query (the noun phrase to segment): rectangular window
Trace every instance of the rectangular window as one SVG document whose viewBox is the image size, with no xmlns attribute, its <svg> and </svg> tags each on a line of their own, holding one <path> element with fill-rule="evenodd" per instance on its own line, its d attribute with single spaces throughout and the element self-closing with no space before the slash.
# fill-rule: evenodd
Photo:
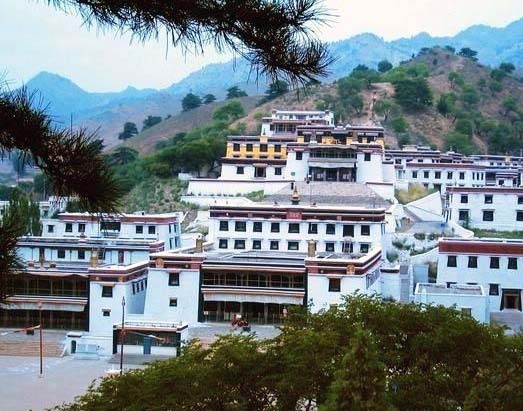
<svg viewBox="0 0 523 411">
<path fill-rule="evenodd" d="M 460 172 L 459 174 L 459 178 L 460 180 L 464 180 L 465 178 L 465 174 L 464 172 Z"/>
<path fill-rule="evenodd" d="M 65 250 L 58 250 L 57 253 L 57 257 L 60 259 L 64 259 L 65 257 Z"/>
<path fill-rule="evenodd" d="M 360 243 L 360 253 L 364 254 L 368 253 L 369 249 L 369 244 L 362 243 L 361 245 Z"/>
<path fill-rule="evenodd" d="M 277 153 L 281 152 L 281 145 L 275 145 L 274 148 L 274 152 L 279 152 Z"/>
<path fill-rule="evenodd" d="M 507 268 L 509 269 L 516 270 L 518 269 L 518 263 L 517 258 L 516 258 L 510 257 L 512 258 L 508 258 L 508 264 Z"/>
<path fill-rule="evenodd" d="M 297 241 L 289 241 L 288 244 L 288 250 L 291 251 L 297 251 L 299 248 L 299 242 Z"/>
<path fill-rule="evenodd" d="M 102 312 L 104 317 L 109 317 L 110 315 L 111 310 L 103 309 Z"/>
<path fill-rule="evenodd" d="M 253 232 L 262 232 L 262 222 L 253 222 Z"/>
<path fill-rule="evenodd" d="M 435 179 L 441 179 L 441 173 L 440 171 L 436 171 L 435 174 Z"/>
<path fill-rule="evenodd" d="M 47 228 L 48 233 L 54 233 L 54 225 L 48 225 Z"/>
<path fill-rule="evenodd" d="M 518 204 L 521 204 L 519 205 L 523 204 L 523 196 L 518 196 Z"/>
<path fill-rule="evenodd" d="M 260 152 L 266 152 L 268 151 L 268 147 L 267 144 L 260 144 Z"/>
<path fill-rule="evenodd" d="M 219 247 L 220 249 L 224 249 L 228 248 L 228 240 L 226 239 L 220 239 L 219 242 Z"/>
<path fill-rule="evenodd" d="M 499 294 L 499 284 L 489 284 L 489 295 L 494 296 L 498 296 Z"/>
<path fill-rule="evenodd" d="M 466 316 L 470 316 L 469 317 L 472 315 L 471 311 L 472 309 L 468 307 L 462 307 L 461 309 L 461 313 Z"/>
<path fill-rule="evenodd" d="M 325 251 L 328 252 L 334 252 L 335 248 L 335 243 L 333 242 L 326 242 L 325 245 Z"/>
<path fill-rule="evenodd" d="M 457 267 L 457 257 L 455 256 L 448 256 L 447 261 L 447 267 Z"/>
<path fill-rule="evenodd" d="M 281 176 L 282 174 L 282 168 L 278 167 L 275 167 L 274 172 L 275 175 Z"/>
<path fill-rule="evenodd" d="M 492 204 L 493 202 L 493 195 L 485 195 L 484 198 L 484 203 L 487 204 Z"/>
<path fill-rule="evenodd" d="M 326 234 L 335 234 L 335 224 L 327 224 L 326 227 Z"/>
<path fill-rule="evenodd" d="M 141 225 L 137 225 L 135 229 L 136 234 L 143 234 L 143 226 Z"/>
<path fill-rule="evenodd" d="M 251 152 L 253 151 L 253 145 L 251 144 L 246 144 L 246 151 Z"/>
<path fill-rule="evenodd" d="M 78 232 L 81 233 L 85 233 L 85 227 L 86 227 L 84 223 L 79 223 L 78 226 Z"/>
<path fill-rule="evenodd" d="M 519 221 L 523 221 L 523 211 L 519 210 L 516 213 L 516 220 Z"/>
<path fill-rule="evenodd" d="M 84 260 L 85 258 L 85 251 L 83 250 L 78 250 L 78 259 L 80 260 Z"/>
<path fill-rule="evenodd" d="M 228 221 L 220 221 L 219 224 L 219 231 L 228 231 L 229 227 L 228 225 Z"/>
<path fill-rule="evenodd" d="M 270 250 L 278 250 L 279 248 L 279 241 L 273 241 L 275 240 L 271 241 L 270 242 Z"/>
<path fill-rule="evenodd" d="M 261 248 L 261 240 L 253 240 L 252 245 L 252 249 L 256 250 L 260 250 Z"/>
<path fill-rule="evenodd" d="M 240 144 L 236 143 L 234 143 L 233 146 L 233 151 L 240 151 Z"/>
<path fill-rule="evenodd" d="M 301 152 L 296 152 L 296 160 L 302 160 L 303 158 L 303 153 Z"/>
<path fill-rule="evenodd" d="M 271 223 L 271 232 L 274 233 L 279 233 L 280 231 L 280 223 Z"/>
<path fill-rule="evenodd" d="M 448 180 L 452 180 L 453 176 L 453 172 L 447 172 L 447 178 Z"/>
<path fill-rule="evenodd" d="M 467 221 L 469 218 L 469 210 L 459 210 L 459 213 L 458 217 L 459 221 Z"/>
<path fill-rule="evenodd" d="M 238 232 L 246 232 L 246 222 L 244 221 L 236 221 L 235 224 L 235 231 Z"/>
<path fill-rule="evenodd" d="M 500 261 L 499 257 L 490 257 L 490 268 L 493 269 L 499 269 L 500 267 Z"/>
<path fill-rule="evenodd" d="M 429 178 L 429 171 L 424 171 L 423 174 L 424 178 L 427 179 Z"/>
<path fill-rule="evenodd" d="M 236 174 L 241 175 L 245 174 L 244 173 L 244 167 L 242 166 L 238 166 L 236 169 Z"/>
<path fill-rule="evenodd" d="M 168 285 L 171 286 L 179 286 L 179 273 L 169 273 Z"/>
<path fill-rule="evenodd" d="M 490 222 L 494 220 L 494 211 L 492 210 L 484 210 L 483 213 L 483 221 L 490 221 Z"/>
<path fill-rule="evenodd" d="M 309 223 L 308 232 L 310 234 L 317 234 L 318 232 L 317 224 L 315 223 Z"/>
<path fill-rule="evenodd" d="M 112 298 L 113 296 L 113 287 L 111 286 L 102 286 L 102 297 L 107 298 Z"/>
<path fill-rule="evenodd" d="M 370 234 L 370 226 L 368 225 L 362 225 L 361 228 L 361 235 L 364 236 L 369 236 Z"/>
<path fill-rule="evenodd" d="M 118 250 L 118 264 L 124 264 L 124 261 L 125 255 L 123 250 Z"/>
<path fill-rule="evenodd" d="M 468 268 L 477 268 L 477 263 L 478 259 L 477 256 L 469 256 L 468 259 Z"/>
<path fill-rule="evenodd" d="M 65 228 L 65 232 L 71 233 L 73 231 L 72 228 L 72 223 L 66 223 Z"/>
<path fill-rule="evenodd" d="M 345 224 L 344 226 L 343 224 L 343 237 L 354 237 L 354 225 L 349 225 Z"/>
<path fill-rule="evenodd" d="M 148 226 L 148 234 L 156 234 L 156 226 Z"/>
<path fill-rule="evenodd" d="M 234 243 L 234 249 L 245 249 L 245 240 L 235 240 Z"/>
<path fill-rule="evenodd" d="M 177 298 L 170 298 L 169 301 L 169 306 L 172 307 L 177 307 Z"/>
<path fill-rule="evenodd" d="M 412 177 L 413 179 L 417 179 L 418 173 L 417 171 L 412 171 Z"/>
<path fill-rule="evenodd" d="M 364 156 L 364 161 L 371 161 L 371 154 L 369 153 L 365 153 Z"/>
<path fill-rule="evenodd" d="M 338 278 L 330 278 L 329 281 L 329 292 L 340 292 L 341 290 L 341 280 Z"/>
<path fill-rule="evenodd" d="M 464 204 L 467 203 L 468 203 L 468 195 L 461 195 L 460 200 L 460 202 Z"/>
<path fill-rule="evenodd" d="M 300 231 L 300 227 L 299 223 L 289 223 L 288 232 L 291 233 L 299 233 Z"/>
</svg>

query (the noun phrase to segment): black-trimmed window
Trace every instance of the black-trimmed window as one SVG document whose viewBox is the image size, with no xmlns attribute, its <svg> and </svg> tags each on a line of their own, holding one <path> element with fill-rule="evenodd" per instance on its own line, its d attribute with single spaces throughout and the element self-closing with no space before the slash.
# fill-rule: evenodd
<svg viewBox="0 0 523 411">
<path fill-rule="evenodd" d="M 291 251 L 295 251 L 299 250 L 299 242 L 297 241 L 289 241 L 288 244 L 288 250 Z"/>
<path fill-rule="evenodd" d="M 227 249 L 228 247 L 228 240 L 226 239 L 219 239 L 219 248 L 222 249 Z"/>
<path fill-rule="evenodd" d="M 110 315 L 111 310 L 105 309 L 103 309 L 102 312 L 104 317 L 109 317 Z"/>
<path fill-rule="evenodd" d="M 343 224 L 343 237 L 354 237 L 354 225 Z"/>
<path fill-rule="evenodd" d="M 449 171 L 451 172 L 447 172 L 447 179 L 450 180 L 453 178 L 453 172 Z"/>
<path fill-rule="evenodd" d="M 288 230 L 289 233 L 299 233 L 300 231 L 300 224 L 298 223 L 289 223 Z"/>
<path fill-rule="evenodd" d="M 523 196 L 518 196 L 518 201 L 516 202 L 520 205 L 523 204 Z"/>
<path fill-rule="evenodd" d="M 238 143 L 234 143 L 233 146 L 233 151 L 240 151 L 240 144 Z"/>
<path fill-rule="evenodd" d="M 361 243 L 363 244 L 360 244 L 360 253 L 364 254 L 368 253 L 369 249 L 369 244 L 365 243 Z"/>
<path fill-rule="evenodd" d="M 488 196 L 487 193 L 484 197 L 484 203 L 487 204 L 492 204 L 493 202 L 493 195 L 489 194 Z"/>
<path fill-rule="evenodd" d="M 303 153 L 301 152 L 296 152 L 296 160 L 302 160 L 303 158 Z"/>
<path fill-rule="evenodd" d="M 370 225 L 362 225 L 361 228 L 361 235 L 364 236 L 369 236 L 370 234 Z"/>
<path fill-rule="evenodd" d="M 62 259 L 66 258 L 65 257 L 65 250 L 61 249 L 60 248 L 57 252 L 57 258 Z"/>
<path fill-rule="evenodd" d="M 47 228 L 48 233 L 54 233 L 54 225 L 48 225 Z"/>
<path fill-rule="evenodd" d="M 468 203 L 468 195 L 461 195 L 460 200 L 461 203 L 464 204 Z"/>
<path fill-rule="evenodd" d="M 325 245 L 325 251 L 328 252 L 334 252 L 335 250 L 335 243 L 333 242 L 326 242 Z"/>
<path fill-rule="evenodd" d="M 172 307 L 177 307 L 177 298 L 174 297 L 169 299 L 169 306 Z"/>
<path fill-rule="evenodd" d="M 227 231 L 229 230 L 229 226 L 228 221 L 223 221 L 223 220 L 219 222 L 219 231 Z"/>
<path fill-rule="evenodd" d="M 340 292 L 341 290 L 341 280 L 338 278 L 329 278 L 329 286 L 328 291 L 331 292 Z"/>
<path fill-rule="evenodd" d="M 518 210 L 516 213 L 516 221 L 523 221 L 523 212 L 522 210 Z"/>
<path fill-rule="evenodd" d="M 246 232 L 246 222 L 244 221 L 236 221 L 235 224 L 235 231 L 238 232 Z"/>
<path fill-rule="evenodd" d="M 468 268 L 477 268 L 478 261 L 478 257 L 476 256 L 469 256 L 468 259 Z"/>
<path fill-rule="evenodd" d="M 78 259 L 81 260 L 85 260 L 85 250 L 78 250 Z"/>
<path fill-rule="evenodd" d="M 441 171 L 435 171 L 435 179 L 441 179 Z"/>
<path fill-rule="evenodd" d="M 412 177 L 413 179 L 417 179 L 418 173 L 417 171 L 412 171 Z"/>
<path fill-rule="evenodd" d="M 238 239 L 234 240 L 234 249 L 245 249 L 245 240 L 241 240 Z"/>
<path fill-rule="evenodd" d="M 81 233 L 85 233 L 85 229 L 86 227 L 85 223 L 79 223 L 78 226 L 78 232 Z"/>
<path fill-rule="evenodd" d="M 371 153 L 364 153 L 364 161 L 371 161 Z"/>
<path fill-rule="evenodd" d="M 168 285 L 171 286 L 178 286 L 180 285 L 179 280 L 179 273 L 169 273 Z"/>
<path fill-rule="evenodd" d="M 143 225 L 137 225 L 135 228 L 136 235 L 137 234 L 143 234 Z"/>
<path fill-rule="evenodd" d="M 72 223 L 66 223 L 65 228 L 65 232 L 70 233 L 74 230 L 73 229 Z"/>
<path fill-rule="evenodd" d="M 330 224 L 326 224 L 326 234 L 332 235 L 330 234 L 335 234 L 335 224 L 328 223 Z"/>
<path fill-rule="evenodd" d="M 459 212 L 458 217 L 459 221 L 467 221 L 469 218 L 469 210 L 459 210 Z"/>
<path fill-rule="evenodd" d="M 278 250 L 279 248 L 279 241 L 273 240 L 271 241 L 270 242 L 270 250 Z"/>
<path fill-rule="evenodd" d="M 279 233 L 280 231 L 280 223 L 276 223 L 274 222 L 272 223 L 271 224 L 271 233 Z"/>
<path fill-rule="evenodd" d="M 155 234 L 156 234 L 156 226 L 148 226 L 148 234 L 152 235 Z"/>
<path fill-rule="evenodd" d="M 244 173 L 244 167 L 242 166 L 237 166 L 236 169 L 236 174 L 239 175 L 243 175 Z"/>
<path fill-rule="evenodd" d="M 498 296 L 499 294 L 499 284 L 491 284 L 493 283 L 489 284 L 489 295 L 494 296 Z"/>
<path fill-rule="evenodd" d="M 490 268 L 493 269 L 499 269 L 500 267 L 500 261 L 499 257 L 490 257 Z"/>
<path fill-rule="evenodd" d="M 279 152 L 277 153 L 281 152 L 281 145 L 275 145 L 274 148 L 274 152 Z"/>
<path fill-rule="evenodd" d="M 460 180 L 464 180 L 465 178 L 465 174 L 464 172 L 460 172 L 459 174 L 459 178 Z"/>
<path fill-rule="evenodd" d="M 262 222 L 256 221 L 257 222 L 253 222 L 253 232 L 262 232 Z"/>
<path fill-rule="evenodd" d="M 111 286 L 102 286 L 102 297 L 107 298 L 112 298 L 113 296 L 113 287 Z"/>
<path fill-rule="evenodd" d="M 256 250 L 260 250 L 261 248 L 261 240 L 253 240 L 252 243 L 252 249 Z"/>
<path fill-rule="evenodd" d="M 453 255 L 449 255 L 447 258 L 447 267 L 457 267 L 457 256 Z"/>
<path fill-rule="evenodd" d="M 511 257 L 509 257 L 508 260 L 507 268 L 513 270 L 517 270 L 518 268 L 518 262 L 517 258 Z"/>
<path fill-rule="evenodd" d="M 268 151 L 268 147 L 267 144 L 260 144 L 260 152 L 266 152 Z"/>
<path fill-rule="evenodd" d="M 282 175 L 282 168 L 280 167 L 275 167 L 274 170 L 274 174 L 280 176 Z"/>
<path fill-rule="evenodd" d="M 494 211 L 492 210 L 484 210 L 483 213 L 483 221 L 485 221 L 492 222 L 494 219 Z"/>
<path fill-rule="evenodd" d="M 310 234 L 317 234 L 318 232 L 318 228 L 317 223 L 309 223 L 308 232 Z"/>
<path fill-rule="evenodd" d="M 253 144 L 246 144 L 246 151 L 251 152 L 253 151 Z"/>
<path fill-rule="evenodd" d="M 423 173 L 423 177 L 426 179 L 430 178 L 429 177 L 429 171 L 424 171 Z"/>
</svg>

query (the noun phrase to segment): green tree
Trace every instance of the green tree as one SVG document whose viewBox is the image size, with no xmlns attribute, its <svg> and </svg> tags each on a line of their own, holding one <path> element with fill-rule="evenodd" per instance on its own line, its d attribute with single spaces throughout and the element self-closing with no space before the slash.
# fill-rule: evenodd
<svg viewBox="0 0 523 411">
<path fill-rule="evenodd" d="M 459 86 L 463 86 L 464 84 L 464 79 L 462 74 L 454 71 L 450 71 L 448 75 L 448 78 L 452 88 L 457 85 Z"/>
<path fill-rule="evenodd" d="M 247 96 L 247 93 L 239 88 L 238 86 L 234 86 L 232 87 L 231 87 L 226 90 L 227 92 L 226 99 L 231 99 L 243 97 Z"/>
<path fill-rule="evenodd" d="M 463 47 L 458 54 L 459 55 L 470 59 L 474 61 L 477 61 L 477 56 L 478 52 L 468 47 Z"/>
<path fill-rule="evenodd" d="M 471 155 L 474 151 L 474 147 L 471 141 L 470 136 L 458 132 L 454 132 L 445 136 L 445 149 L 450 150 L 461 153 L 467 155 Z"/>
<path fill-rule="evenodd" d="M 376 70 L 370 69 L 366 66 L 360 64 L 351 71 L 350 77 L 362 80 L 368 89 L 374 83 L 380 81 L 380 74 Z"/>
<path fill-rule="evenodd" d="M 401 133 L 406 132 L 408 128 L 408 124 L 404 117 L 400 116 L 395 118 L 391 121 L 391 125 L 393 129 L 396 133 Z"/>
<path fill-rule="evenodd" d="M 128 139 L 133 137 L 134 135 L 138 134 L 138 130 L 135 123 L 131 122 L 125 122 L 123 127 L 123 131 L 119 133 L 118 138 L 119 139 L 124 141 Z"/>
<path fill-rule="evenodd" d="M 125 165 L 135 161 L 138 159 L 139 153 L 135 149 L 128 147 L 123 146 L 116 148 L 113 152 L 108 155 L 108 161 L 112 166 Z"/>
<path fill-rule="evenodd" d="M 439 113 L 445 116 L 454 112 L 456 108 L 455 105 L 457 98 L 455 94 L 453 93 L 443 93 L 439 98 L 436 106 Z"/>
<path fill-rule="evenodd" d="M 142 131 L 154 126 L 154 125 L 158 124 L 162 121 L 162 117 L 160 116 L 153 116 L 149 115 L 146 119 L 143 120 L 143 124 Z"/>
<path fill-rule="evenodd" d="M 518 108 L 518 100 L 514 97 L 510 96 L 505 98 L 502 102 L 502 106 L 504 110 L 504 116 L 507 117 L 510 112 L 517 112 Z"/>
<path fill-rule="evenodd" d="M 182 109 L 183 111 L 187 111 L 200 107 L 202 103 L 202 101 L 200 97 L 192 93 L 188 93 L 182 100 Z"/>
<path fill-rule="evenodd" d="M 282 80 L 275 80 L 277 81 L 271 83 L 265 93 L 265 97 L 264 99 L 265 101 L 269 101 L 277 98 L 285 94 L 289 91 L 289 85 L 286 81 Z"/>
<path fill-rule="evenodd" d="M 213 119 L 218 120 L 225 121 L 229 123 L 238 119 L 245 116 L 245 111 L 239 100 L 232 100 L 226 104 L 216 109 L 213 114 Z"/>
<path fill-rule="evenodd" d="M 478 104 L 480 100 L 480 96 L 475 88 L 469 85 L 465 85 L 463 88 L 462 100 L 464 105 L 469 108 L 473 107 Z"/>
<path fill-rule="evenodd" d="M 377 101 L 376 101 L 373 107 L 375 113 L 379 115 L 384 117 L 384 121 L 386 122 L 391 114 L 400 112 L 398 106 L 391 101 L 387 100 L 379 100 Z"/>
<path fill-rule="evenodd" d="M 499 65 L 499 69 L 507 73 L 508 74 L 512 74 L 515 70 L 515 65 L 509 62 L 504 62 Z"/>
<path fill-rule="evenodd" d="M 468 119 L 458 119 L 455 125 L 455 131 L 458 133 L 466 135 L 470 137 L 472 137 L 474 129 L 474 127 L 473 122 Z"/>
<path fill-rule="evenodd" d="M 407 111 L 419 111 L 424 109 L 431 105 L 433 100 L 433 94 L 426 79 L 422 78 L 418 78 L 414 79 L 407 79 L 399 81 L 394 84 L 395 89 L 395 93 L 394 97 L 398 103 Z"/>
<path fill-rule="evenodd" d="M 502 91 L 503 90 L 503 86 L 501 82 L 493 80 L 489 84 L 489 90 L 493 93 L 498 93 Z"/>
<path fill-rule="evenodd" d="M 208 104 L 213 102 L 216 101 L 216 97 L 212 94 L 206 94 L 203 98 L 203 104 Z"/>
<path fill-rule="evenodd" d="M 490 77 L 495 81 L 500 82 L 507 76 L 507 72 L 503 70 L 499 69 L 493 69 L 490 74 Z"/>
<path fill-rule="evenodd" d="M 383 60 L 378 63 L 378 70 L 380 73 L 384 73 L 390 71 L 393 67 L 392 63 L 391 63 L 387 60 Z"/>
</svg>

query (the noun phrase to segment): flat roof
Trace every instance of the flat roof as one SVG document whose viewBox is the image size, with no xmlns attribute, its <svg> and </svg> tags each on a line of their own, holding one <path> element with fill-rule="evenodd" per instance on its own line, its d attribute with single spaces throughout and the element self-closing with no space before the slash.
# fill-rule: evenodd
<svg viewBox="0 0 523 411">
<path fill-rule="evenodd" d="M 430 294 L 453 295 L 484 295 L 483 288 L 479 285 L 453 284 L 448 288 L 447 288 L 446 284 L 428 283 L 418 283 L 416 289 L 415 293 L 418 294 L 425 293 Z"/>
</svg>

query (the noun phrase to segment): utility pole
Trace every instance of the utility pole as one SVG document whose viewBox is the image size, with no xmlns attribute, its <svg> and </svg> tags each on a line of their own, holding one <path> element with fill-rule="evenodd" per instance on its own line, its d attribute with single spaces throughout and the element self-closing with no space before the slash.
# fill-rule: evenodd
<svg viewBox="0 0 523 411">
<path fill-rule="evenodd" d="M 125 309 L 125 297 L 122 297 L 122 303 L 121 301 L 122 309 L 122 320 L 120 338 L 121 342 L 121 346 L 120 351 L 121 349 L 120 356 L 120 375 L 124 374 L 123 373 L 123 363 L 124 343 L 124 333 L 125 333 L 124 329 Z"/>
<path fill-rule="evenodd" d="M 43 338 L 42 331 L 43 327 L 42 320 L 42 301 L 38 302 L 39 320 L 39 342 L 40 362 L 40 373 L 39 377 L 42 378 L 43 376 Z"/>
</svg>

